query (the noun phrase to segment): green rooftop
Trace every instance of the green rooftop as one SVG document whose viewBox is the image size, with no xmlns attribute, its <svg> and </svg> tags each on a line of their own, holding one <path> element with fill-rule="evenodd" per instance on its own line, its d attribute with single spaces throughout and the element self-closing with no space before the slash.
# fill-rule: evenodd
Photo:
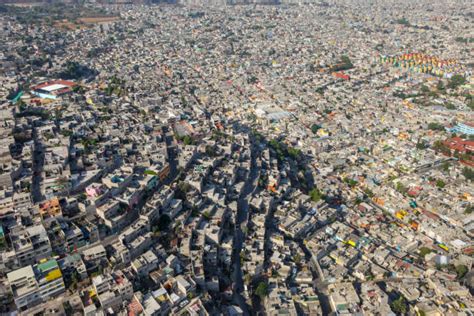
<svg viewBox="0 0 474 316">
<path fill-rule="evenodd" d="M 52 259 L 48 261 L 37 265 L 37 269 L 39 270 L 43 273 L 50 270 L 58 267 L 57 261 L 54 259 Z"/>
<path fill-rule="evenodd" d="M 339 311 L 343 311 L 348 309 L 347 306 L 347 304 L 338 304 L 336 307 L 337 310 Z"/>
</svg>

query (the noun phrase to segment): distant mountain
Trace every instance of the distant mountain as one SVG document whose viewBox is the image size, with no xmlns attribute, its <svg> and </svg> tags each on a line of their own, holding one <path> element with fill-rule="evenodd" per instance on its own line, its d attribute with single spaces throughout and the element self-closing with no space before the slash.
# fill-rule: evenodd
<svg viewBox="0 0 474 316">
<path fill-rule="evenodd" d="M 0 0 L 0 4 L 22 4 L 41 3 L 71 3 L 78 2 L 80 1 L 74 0 Z"/>
</svg>

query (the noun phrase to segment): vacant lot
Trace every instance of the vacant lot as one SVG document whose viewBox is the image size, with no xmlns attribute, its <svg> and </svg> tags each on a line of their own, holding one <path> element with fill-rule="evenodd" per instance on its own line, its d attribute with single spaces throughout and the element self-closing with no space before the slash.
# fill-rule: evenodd
<svg viewBox="0 0 474 316">
<path fill-rule="evenodd" d="M 106 17 L 84 17 L 78 18 L 78 21 L 84 23 L 88 24 L 101 23 L 113 22 L 118 20 L 120 18 L 116 17 L 110 17 L 104 16 Z"/>
</svg>

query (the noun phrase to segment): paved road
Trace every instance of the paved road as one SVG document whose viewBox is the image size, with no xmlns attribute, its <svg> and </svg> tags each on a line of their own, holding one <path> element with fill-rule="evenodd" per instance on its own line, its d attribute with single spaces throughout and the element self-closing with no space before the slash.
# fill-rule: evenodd
<svg viewBox="0 0 474 316">
<path fill-rule="evenodd" d="M 242 270 L 240 264 L 240 254 L 245 237 L 245 235 L 242 230 L 242 224 L 247 222 L 248 216 L 248 199 L 250 194 L 255 190 L 256 186 L 255 184 L 258 177 L 258 170 L 256 162 L 257 154 L 254 146 L 251 146 L 251 162 L 250 171 L 238 200 L 238 206 L 233 244 L 234 251 L 233 252 L 233 273 L 232 278 L 234 282 L 234 286 L 233 288 L 234 294 L 233 296 L 246 315 L 250 315 L 248 306 L 244 298 L 241 293 L 244 289 Z"/>
<path fill-rule="evenodd" d="M 40 149 L 37 140 L 36 129 L 34 132 L 34 139 L 35 139 L 33 155 L 32 171 L 33 171 L 31 188 L 31 192 L 32 198 L 35 203 L 43 201 L 43 197 L 41 191 L 41 185 L 43 180 L 42 178 L 42 174 L 44 162 L 44 153 L 42 149 Z"/>
</svg>

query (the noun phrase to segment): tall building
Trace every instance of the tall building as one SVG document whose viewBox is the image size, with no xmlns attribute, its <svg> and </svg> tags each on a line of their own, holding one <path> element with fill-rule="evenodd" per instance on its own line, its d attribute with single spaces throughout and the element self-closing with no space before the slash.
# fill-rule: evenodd
<svg viewBox="0 0 474 316">
<path fill-rule="evenodd" d="M 10 236 L 17 260 L 18 266 L 23 266 L 35 263 L 42 259 L 47 258 L 51 255 L 51 245 L 46 231 L 43 225 L 37 225 L 35 226 L 31 226 L 24 229 L 20 228 L 16 229 L 11 232 Z"/>
<path fill-rule="evenodd" d="M 117 271 L 110 275 L 99 276 L 95 277 L 92 281 L 94 288 L 96 294 L 103 309 L 106 310 L 110 308 L 113 309 L 119 309 L 123 302 L 128 302 L 132 299 L 133 295 L 133 288 L 132 284 L 121 271 Z"/>
<path fill-rule="evenodd" d="M 23 311 L 39 303 L 40 301 L 40 295 L 38 291 L 38 286 L 32 266 L 27 266 L 20 269 L 11 272 L 7 274 L 7 276 L 13 295 L 14 301 L 19 311 Z"/>
<path fill-rule="evenodd" d="M 14 301 L 19 311 L 23 311 L 42 302 L 44 302 L 55 296 L 59 295 L 65 291 L 65 286 L 63 280 L 61 271 L 56 260 L 52 259 L 33 266 L 31 265 L 18 269 L 7 274 L 7 276 L 13 295 Z"/>
<path fill-rule="evenodd" d="M 65 291 L 65 287 L 64 282 L 62 277 L 62 273 L 56 260 L 52 259 L 45 262 L 35 265 L 33 270 L 34 270 L 39 289 L 39 292 L 42 300 L 45 301 L 49 300 L 49 298 L 56 296 L 61 293 Z"/>
</svg>

